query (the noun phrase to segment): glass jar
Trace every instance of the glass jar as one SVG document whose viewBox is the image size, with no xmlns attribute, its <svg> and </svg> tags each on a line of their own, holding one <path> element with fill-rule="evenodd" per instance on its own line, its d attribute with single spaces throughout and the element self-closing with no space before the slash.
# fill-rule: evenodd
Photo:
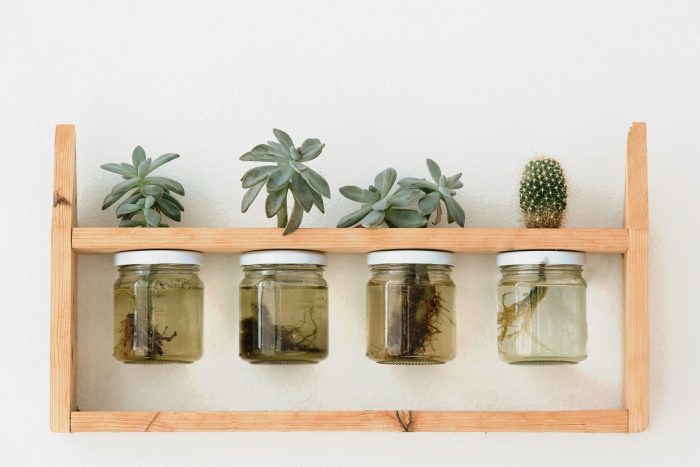
<svg viewBox="0 0 700 467">
<path fill-rule="evenodd" d="M 455 357 L 455 310 L 454 305 L 455 285 L 450 276 L 453 264 L 453 253 L 424 250 L 393 250 L 368 253 L 368 261 L 372 274 L 367 286 L 367 313 L 368 333 L 367 356 L 378 363 L 389 364 L 442 364 Z"/>
<path fill-rule="evenodd" d="M 328 293 L 327 284 L 323 277 L 323 271 L 327 262 L 324 254 L 318 252 L 298 250 L 270 250 L 246 253 L 241 256 L 240 263 L 244 271 L 244 276 L 239 289 L 239 313 L 240 319 L 239 342 L 239 354 L 241 358 L 252 363 L 286 364 L 317 363 L 328 356 Z"/>
<path fill-rule="evenodd" d="M 499 357 L 510 364 L 552 364 L 577 363 L 587 358 L 586 283 L 582 276 L 582 267 L 585 263 L 585 253 L 572 251 L 515 251 L 502 253 L 497 256 L 497 263 L 502 273 L 502 278 L 498 286 L 498 310 L 497 321 Z"/>
<path fill-rule="evenodd" d="M 115 264 L 118 268 L 119 276 L 114 285 L 114 340 L 113 357 L 123 363 L 192 363 L 202 356 L 203 311 L 203 285 L 197 274 L 202 261 L 202 254 L 190 251 L 164 250 L 146 250 L 116 253 Z"/>
</svg>

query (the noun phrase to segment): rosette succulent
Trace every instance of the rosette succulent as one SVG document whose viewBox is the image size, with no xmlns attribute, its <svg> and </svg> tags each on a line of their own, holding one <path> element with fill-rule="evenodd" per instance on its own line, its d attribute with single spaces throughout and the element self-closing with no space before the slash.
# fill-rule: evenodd
<svg viewBox="0 0 700 467">
<path fill-rule="evenodd" d="M 463 209 L 454 198 L 457 189 L 462 188 L 463 184 L 460 180 L 462 174 L 460 173 L 447 177 L 442 172 L 438 164 L 430 159 L 425 160 L 433 182 L 424 179 L 408 177 L 399 181 L 399 185 L 402 187 L 400 191 L 407 189 L 419 189 L 426 195 L 418 201 L 418 212 L 423 215 L 429 218 L 433 212 L 437 212 L 433 223 L 434 225 L 440 222 L 442 210 L 440 202 L 444 203 L 448 216 L 448 223 L 456 222 L 459 226 L 464 227 L 465 219 L 465 214 Z"/>
<path fill-rule="evenodd" d="M 552 158 L 543 157 L 529 161 L 524 168 L 520 184 L 520 206 L 523 220 L 527 228 L 557 228 L 561 227 L 567 205 L 567 187 L 566 178 L 559 162 Z"/>
<path fill-rule="evenodd" d="M 120 221 L 119 227 L 169 227 L 161 221 L 163 215 L 175 221 L 181 221 L 181 212 L 184 208 L 174 194 L 185 195 L 184 187 L 178 182 L 169 178 L 150 175 L 159 167 L 181 156 L 171 153 L 163 154 L 154 160 L 147 158 L 144 150 L 141 146 L 137 146 L 132 153 L 132 164 L 124 163 L 112 163 L 101 165 L 102 169 L 121 175 L 126 180 L 114 186 L 103 202 L 102 210 L 107 209 L 129 192 L 129 196 L 117 206 L 116 214 Z"/>
<path fill-rule="evenodd" d="M 265 211 L 268 218 L 276 216 L 278 227 L 285 227 L 283 235 L 291 233 L 299 228 L 304 212 L 308 213 L 315 205 L 323 214 L 324 210 L 323 197 L 330 198 L 330 188 L 325 179 L 305 164 L 320 155 L 325 145 L 317 139 L 306 139 L 300 147 L 295 147 L 292 138 L 282 130 L 274 129 L 273 133 L 277 140 L 258 145 L 239 158 L 243 161 L 270 162 L 275 164 L 258 166 L 247 171 L 242 178 L 242 187 L 247 189 L 241 204 L 241 211 L 245 213 L 265 185 L 267 193 L 265 204 Z M 288 216 L 287 201 L 289 191 L 293 195 L 294 203 L 291 215 Z"/>
<path fill-rule="evenodd" d="M 424 227 L 427 223 L 426 217 L 415 210 L 415 203 L 422 199 L 426 194 L 420 189 L 408 188 L 402 189 L 391 192 L 397 177 L 396 171 L 392 168 L 387 168 L 375 177 L 374 184 L 365 189 L 355 186 L 344 186 L 340 188 L 341 194 L 351 200 L 361 203 L 361 208 L 343 217 L 338 223 L 337 227 L 350 227 L 359 224 L 364 227 L 376 227 L 385 223 L 390 227 Z"/>
</svg>

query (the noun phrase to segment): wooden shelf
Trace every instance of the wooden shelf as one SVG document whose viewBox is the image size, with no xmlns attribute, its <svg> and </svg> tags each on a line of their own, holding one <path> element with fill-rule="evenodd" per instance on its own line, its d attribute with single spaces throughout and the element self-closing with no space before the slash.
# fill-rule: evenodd
<svg viewBox="0 0 700 467">
<path fill-rule="evenodd" d="M 282 237 L 282 229 L 270 228 L 169 228 L 165 229 L 85 228 L 74 228 L 72 232 L 72 249 L 78 253 L 113 253 L 119 251 L 139 249 L 187 249 L 210 253 L 235 253 L 263 249 L 307 249 L 335 253 L 364 253 L 375 250 L 396 249 L 436 249 L 456 252 L 485 253 L 522 249 L 562 249 L 601 253 L 626 253 L 628 246 L 629 229 L 469 229 L 438 228 L 422 229 L 371 229 L 303 228 L 286 237 Z"/>
<path fill-rule="evenodd" d="M 502 412 L 432 411 L 335 411 L 291 412 L 287 411 L 241 412 L 75 412 L 71 414 L 71 430 L 77 432 L 114 431 L 143 432 L 208 431 L 408 431 L 416 432 L 425 431 L 459 432 L 522 431 L 542 432 L 547 431 L 582 432 L 628 432 L 628 411 L 621 410 L 562 411 Z"/>
<path fill-rule="evenodd" d="M 50 427 L 55 432 L 112 431 L 521 431 L 632 432 L 644 431 L 648 423 L 648 216 L 646 128 L 645 123 L 634 123 L 628 135 L 625 186 L 625 216 L 624 229 L 463 229 L 453 228 L 407 229 L 302 229 L 284 238 L 279 228 L 180 228 L 158 229 L 78 228 L 76 224 L 75 129 L 73 125 L 56 126 L 52 234 L 51 313 L 50 340 Z M 196 250 L 213 253 L 236 253 L 260 249 L 309 249 L 335 253 L 363 253 L 374 250 L 403 248 L 436 249 L 467 253 L 491 253 L 506 250 L 529 249 L 562 249 L 601 253 L 622 253 L 624 258 L 624 371 L 623 408 L 582 411 L 544 411 L 496 412 L 375 410 L 371 411 L 157 412 L 77 411 L 75 396 L 76 309 L 77 253 L 110 253 L 126 250 L 151 248 Z"/>
</svg>

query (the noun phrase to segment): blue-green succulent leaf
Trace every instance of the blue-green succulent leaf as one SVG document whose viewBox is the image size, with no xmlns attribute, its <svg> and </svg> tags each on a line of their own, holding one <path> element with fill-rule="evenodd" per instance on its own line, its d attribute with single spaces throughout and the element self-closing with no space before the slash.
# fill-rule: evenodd
<svg viewBox="0 0 700 467">
<path fill-rule="evenodd" d="M 273 133 L 274 135 L 282 146 L 288 150 L 289 147 L 294 145 L 293 141 L 289 135 L 285 132 L 281 130 L 277 129 L 273 129 Z"/>
<path fill-rule="evenodd" d="M 373 186 L 378 190 L 382 198 L 386 196 L 390 191 L 396 180 L 397 176 L 396 170 L 392 168 L 387 168 L 381 172 L 375 177 Z"/>
<path fill-rule="evenodd" d="M 304 211 L 308 213 L 314 205 L 314 197 L 313 195 L 314 191 L 298 173 L 294 173 L 291 180 L 291 190 L 296 202 L 300 203 L 304 210 Z"/>
<path fill-rule="evenodd" d="M 405 228 L 414 228 L 425 227 L 427 224 L 427 217 L 420 214 L 413 210 L 407 210 L 390 208 L 384 211 L 385 216 L 385 220 L 390 227 Z"/>
<path fill-rule="evenodd" d="M 124 165 L 120 164 L 112 163 L 101 165 L 101 168 L 107 171 L 115 173 L 121 175 L 127 179 L 129 179 L 137 177 L 137 171 L 133 169 L 130 165 L 126 164 L 126 168 Z"/>
<path fill-rule="evenodd" d="M 246 172 L 241 179 L 243 188 L 249 188 L 267 179 L 270 174 L 275 171 L 279 167 L 272 165 L 266 166 L 258 166 L 251 169 Z"/>
<path fill-rule="evenodd" d="M 180 157 L 179 154 L 168 153 L 162 155 L 157 158 L 151 163 L 147 173 L 151 173 L 159 167 L 171 161 Z"/>
<path fill-rule="evenodd" d="M 267 183 L 267 191 L 272 192 L 277 191 L 288 186 L 294 172 L 293 168 L 288 164 L 277 167 L 269 176 Z"/>
<path fill-rule="evenodd" d="M 146 158 L 146 154 L 143 148 L 139 145 L 133 150 L 132 155 L 132 160 L 133 166 L 134 168 L 138 168 L 142 161 L 143 162 Z"/>
<path fill-rule="evenodd" d="M 282 189 L 275 191 L 269 193 L 266 199 L 265 208 L 267 217 L 270 218 L 276 215 L 286 200 L 288 191 L 286 187 Z"/>
<path fill-rule="evenodd" d="M 460 227 L 464 227 L 465 223 L 465 214 L 462 208 L 452 196 L 444 196 L 443 200 L 447 209 L 449 217 L 457 223 Z"/>
<path fill-rule="evenodd" d="M 287 235 L 297 230 L 300 226 L 303 216 L 304 210 L 300 203 L 295 200 L 292 212 L 289 218 L 285 229 L 282 235 Z"/>
<path fill-rule="evenodd" d="M 361 188 L 356 186 L 342 186 L 339 190 L 342 195 L 347 198 L 354 201 L 362 203 L 375 203 L 378 199 L 378 194 Z"/>
<path fill-rule="evenodd" d="M 161 215 L 155 209 L 149 208 L 144 207 L 143 211 L 144 217 L 148 226 L 153 227 L 159 227 L 161 219 Z"/>
<path fill-rule="evenodd" d="M 418 189 L 408 188 L 402 188 L 397 191 L 389 198 L 389 202 L 392 206 L 397 207 L 405 207 L 410 206 L 417 202 L 425 196 L 425 194 L 422 190 Z"/>
<path fill-rule="evenodd" d="M 431 176 L 436 183 L 438 183 L 442 175 L 442 173 L 440 168 L 436 162 L 435 162 L 431 159 L 427 159 L 426 162 L 429 171 Z"/>
<path fill-rule="evenodd" d="M 330 198 L 330 188 L 328 184 L 325 179 L 311 168 L 307 167 L 301 174 L 304 179 L 315 191 L 326 198 Z"/>
<path fill-rule="evenodd" d="M 264 180 L 256 185 L 255 185 L 248 189 L 243 197 L 241 205 L 241 212 L 245 213 L 248 209 L 257 196 L 260 191 L 267 181 Z"/>
<path fill-rule="evenodd" d="M 384 211 L 371 210 L 359 223 L 364 227 L 375 227 L 381 225 L 384 221 Z"/>
<path fill-rule="evenodd" d="M 366 206 L 345 216 L 338 221 L 337 227 L 342 228 L 351 227 L 355 225 L 359 222 L 372 210 L 371 206 Z"/>
<path fill-rule="evenodd" d="M 420 214 L 424 215 L 428 215 L 435 211 L 438 208 L 441 197 L 440 192 L 436 191 L 432 191 L 418 202 L 418 210 Z"/>
</svg>

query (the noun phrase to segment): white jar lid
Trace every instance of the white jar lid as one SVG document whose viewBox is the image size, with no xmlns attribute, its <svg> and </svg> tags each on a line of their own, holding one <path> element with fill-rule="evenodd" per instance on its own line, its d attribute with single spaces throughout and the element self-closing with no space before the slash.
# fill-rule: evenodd
<svg viewBox="0 0 700 467">
<path fill-rule="evenodd" d="M 433 250 L 388 250 L 371 252 L 367 255 L 367 263 L 369 266 L 383 264 L 419 264 L 442 265 L 454 266 L 454 254 L 449 252 Z"/>
<path fill-rule="evenodd" d="M 240 258 L 240 266 L 271 264 L 303 264 L 327 266 L 327 258 L 325 254 L 319 252 L 306 250 L 266 250 L 262 251 L 255 251 L 242 254 Z"/>
<path fill-rule="evenodd" d="M 499 253 L 497 256 L 497 266 L 526 265 L 585 265 L 586 261 L 586 254 L 578 251 L 556 250 L 530 250 L 528 251 L 514 251 Z"/>
<path fill-rule="evenodd" d="M 202 253 L 185 250 L 135 250 L 116 253 L 114 260 L 115 266 L 135 265 L 146 264 L 177 264 L 201 266 L 203 258 Z"/>
</svg>

